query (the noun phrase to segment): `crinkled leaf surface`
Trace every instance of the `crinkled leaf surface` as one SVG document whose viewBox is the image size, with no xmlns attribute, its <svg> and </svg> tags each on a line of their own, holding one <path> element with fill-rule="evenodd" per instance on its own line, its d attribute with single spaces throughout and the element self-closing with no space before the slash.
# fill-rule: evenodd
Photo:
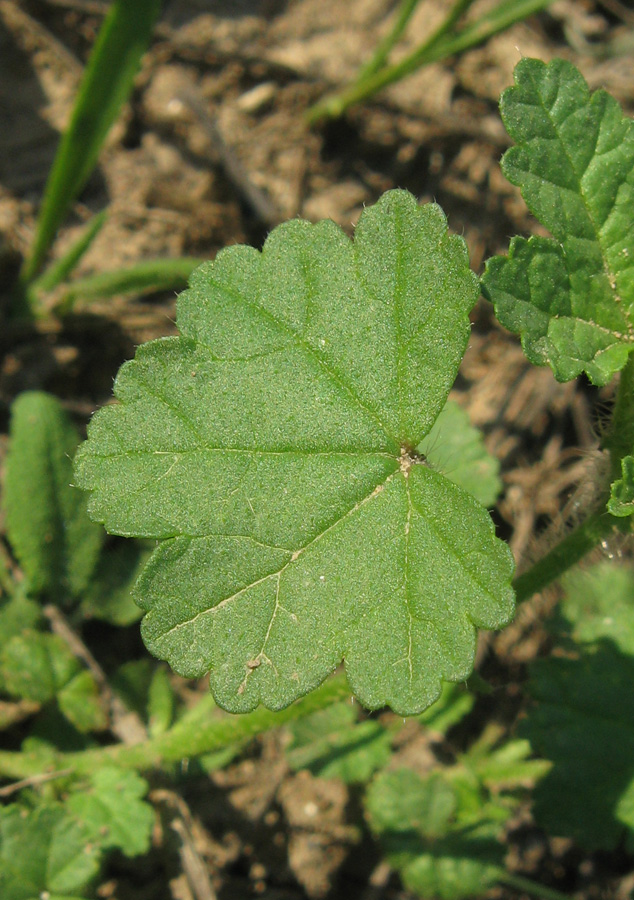
<svg viewBox="0 0 634 900">
<path fill-rule="evenodd" d="M 72 818 L 67 815 L 61 803 L 41 804 L 33 811 L 14 804 L 0 810 L 0 895 L 3 900 L 40 900 L 44 897 L 56 897 L 60 900 L 75 900 L 77 896 L 98 871 L 100 858 L 98 845 L 90 841 L 87 832 Z"/>
<path fill-rule="evenodd" d="M 439 415 L 431 430 L 416 450 L 424 454 L 430 464 L 444 473 L 449 479 L 469 492 L 483 505 L 489 507 L 493 506 L 502 486 L 499 474 L 499 462 L 486 449 L 481 432 L 470 423 L 468 413 L 456 403 L 449 400 Z"/>
<path fill-rule="evenodd" d="M 260 703 L 279 709 L 319 685 L 344 657 L 351 688 L 366 707 L 389 705 L 402 714 L 418 713 L 437 698 L 442 679 L 461 680 L 472 668 L 476 626 L 494 628 L 508 621 L 513 608 L 511 552 L 494 537 L 492 522 L 477 501 L 412 452 L 431 428 L 445 402 L 469 337 L 468 313 L 478 294 L 462 239 L 448 234 L 444 216 L 436 205 L 419 207 L 411 194 L 394 190 L 364 212 L 352 243 L 334 223 L 289 222 L 272 231 L 262 251 L 232 246 L 196 272 L 178 307 L 179 337 L 150 342 L 119 372 L 114 391 L 119 403 L 96 414 L 77 462 L 77 483 L 92 491 L 91 514 L 114 533 L 162 539 L 136 586 L 138 601 L 147 612 L 142 625 L 146 645 L 183 675 L 197 677 L 208 671 L 217 703 L 233 712 L 248 711 Z"/>
<path fill-rule="evenodd" d="M 557 379 L 565 382 L 585 371 L 594 384 L 603 385 L 623 367 L 634 345 L 634 122 L 624 116 L 617 102 L 602 89 L 591 94 L 583 77 L 571 63 L 557 59 L 548 64 L 532 59 L 522 59 L 515 69 L 515 86 L 503 92 L 500 107 L 506 129 L 517 145 L 505 154 L 502 165 L 508 180 L 519 186 L 529 208 L 555 238 L 514 238 L 507 257 L 494 257 L 487 265 L 482 288 L 494 304 L 498 318 L 508 329 L 521 334 L 525 353 L 534 364 L 550 365 Z"/>
<path fill-rule="evenodd" d="M 399 872 L 406 887 L 423 897 L 450 900 L 478 897 L 500 878 L 504 853 L 503 846 L 495 839 L 501 828 L 503 819 L 491 820 L 476 787 L 472 786 L 459 791 L 438 772 L 423 780 L 414 770 L 403 769 L 382 773 L 371 785 L 365 798 L 371 826 L 380 836 L 390 861 Z"/>
<path fill-rule="evenodd" d="M 36 593 L 47 592 L 60 599 L 79 594 L 90 578 L 102 545 L 103 533 L 87 516 L 85 497 L 72 487 L 72 459 L 79 441 L 79 435 L 56 398 L 43 392 L 26 392 L 21 394 L 12 406 L 10 447 L 7 459 L 4 483 L 4 505 L 9 539 L 27 578 L 29 589 Z"/>
<path fill-rule="evenodd" d="M 613 849 L 627 833 L 630 847 L 634 848 L 634 635 L 634 575 L 629 568 L 606 563 L 566 580 L 567 595 L 562 610 L 566 631 L 560 637 L 568 656 L 537 661 L 531 668 L 531 693 L 536 701 L 523 725 L 523 730 L 536 752 L 554 764 L 535 793 L 535 816 L 551 833 L 570 836 L 589 849 Z"/>
<path fill-rule="evenodd" d="M 607 505 L 609 512 L 613 515 L 619 517 L 626 517 L 634 514 L 634 457 L 630 456 L 626 456 L 621 460 L 622 472 L 622 478 L 614 482 L 611 487 L 611 495 Z"/>
<path fill-rule="evenodd" d="M 88 791 L 72 794 L 66 804 L 94 840 L 104 849 L 117 848 L 130 857 L 145 853 L 149 848 L 154 818 L 154 812 L 151 806 L 141 799 L 147 792 L 148 784 L 136 773 L 105 766 L 91 775 L 91 787 Z"/>
<path fill-rule="evenodd" d="M 81 669 L 79 662 L 62 639 L 56 635 L 27 630 L 11 638 L 0 650 L 0 675 L 7 692 L 12 695 L 39 702 L 47 702 L 72 679 Z"/>
</svg>

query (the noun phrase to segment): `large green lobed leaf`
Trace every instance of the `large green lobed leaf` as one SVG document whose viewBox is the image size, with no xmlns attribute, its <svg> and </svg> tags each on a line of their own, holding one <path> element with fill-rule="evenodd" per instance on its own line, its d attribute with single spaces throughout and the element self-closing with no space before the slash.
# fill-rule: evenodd
<svg viewBox="0 0 634 900">
<path fill-rule="evenodd" d="M 495 537 L 492 522 L 479 503 L 414 452 L 442 410 L 469 338 L 468 312 L 477 298 L 477 283 L 469 269 L 464 241 L 448 234 L 445 218 L 436 205 L 419 207 L 411 194 L 394 190 L 364 212 L 352 243 L 333 222 L 291 221 L 273 230 L 262 251 L 233 246 L 197 270 L 177 309 L 181 336 L 149 342 L 119 373 L 114 390 L 119 403 L 96 414 L 75 466 L 78 485 L 93 491 L 90 513 L 113 533 L 161 539 L 136 588 L 138 601 L 146 612 L 142 628 L 147 647 L 185 676 L 198 677 L 209 671 L 216 702 L 232 712 L 251 710 L 260 702 L 276 710 L 316 687 L 344 659 L 352 690 L 367 708 L 389 705 L 402 714 L 419 713 L 438 697 L 442 679 L 463 680 L 472 669 L 476 627 L 496 628 L 510 620 L 513 607 L 511 554 Z"/>
<path fill-rule="evenodd" d="M 513 238 L 508 256 L 489 259 L 483 281 L 483 290 L 495 306 L 497 316 L 505 327 L 520 334 L 526 355 L 533 363 L 550 366 L 558 380 L 567 381 L 585 371 L 594 384 L 603 385 L 623 367 L 634 346 L 634 123 L 623 115 L 617 101 L 601 89 L 591 94 L 583 77 L 571 63 L 557 59 L 548 64 L 534 59 L 522 59 L 515 69 L 515 85 L 504 92 L 499 105 L 506 129 L 517 144 L 505 154 L 501 167 L 510 181 L 520 187 L 528 207 L 555 238 Z"/>
</svg>

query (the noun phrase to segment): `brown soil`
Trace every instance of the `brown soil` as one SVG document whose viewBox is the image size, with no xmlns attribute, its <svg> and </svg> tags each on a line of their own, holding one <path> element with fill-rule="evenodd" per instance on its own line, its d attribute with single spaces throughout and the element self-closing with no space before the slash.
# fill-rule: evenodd
<svg viewBox="0 0 634 900">
<path fill-rule="evenodd" d="M 499 159 L 508 142 L 497 113 L 497 100 L 521 55 L 575 61 L 592 87 L 607 87 L 631 114 L 634 110 L 633 12 L 624 0 L 557 0 L 550 9 L 457 59 L 424 69 L 335 121 L 310 131 L 303 118 L 308 106 L 329 91 L 346 84 L 386 30 L 397 4 L 383 0 L 169 0 L 129 104 L 112 133 L 100 161 L 53 250 L 58 256 L 73 242 L 90 216 L 108 206 L 108 222 L 75 273 L 81 276 L 152 258 L 187 254 L 212 258 L 221 247 L 241 241 L 260 245 L 274 223 L 293 216 L 334 219 L 350 232 L 363 207 L 396 185 L 443 206 L 453 230 L 465 236 L 476 271 L 488 256 L 504 250 L 511 234 L 539 231 L 516 191 L 500 174 Z M 152 856 L 141 865 L 117 860 L 98 896 L 123 900 L 229 900 L 259 895 L 270 900 L 407 898 L 360 825 L 359 798 L 342 784 L 288 771 L 281 735 L 266 735 L 237 762 L 212 777 L 190 778 L 177 794 L 158 785 L 153 795 L 161 814 Z M 588 466 L 596 465 L 597 400 L 583 383 L 557 384 L 548 370 L 529 366 L 516 340 L 496 325 L 484 301 L 473 311 L 473 336 L 454 393 L 486 435 L 488 447 L 501 461 L 505 488 L 495 514 L 500 534 L 509 540 L 521 567 L 536 551 L 539 533 L 561 530 L 570 511 L 589 502 L 583 492 Z M 61 129 L 67 121 L 81 73 L 107 4 L 98 0 L 0 0 L 0 274 L 6 285 L 32 241 L 35 217 Z M 115 371 L 141 341 L 174 332 L 174 296 L 163 294 L 140 298 L 117 298 L 81 308 L 61 324 L 52 317 L 35 326 L 5 324 L 0 335 L 0 413 L 5 433 L 10 403 L 22 389 L 51 390 L 81 421 L 109 398 Z M 626 897 L 628 885 L 618 872 L 601 870 L 601 860 L 583 858 L 566 844 L 546 841 L 524 814 L 509 837 L 509 865 L 539 880 L 583 871 L 584 898 Z M 479 656 L 502 687 L 495 715 L 512 718 L 524 663 L 542 649 L 545 640 L 540 621 L 552 598 L 542 598 L 524 607 L 515 624 L 500 636 L 484 638 Z M 449 3 L 423 0 L 407 33 L 406 48 L 422 41 Z M 419 762 L 430 754 L 428 741 L 414 728 L 398 752 Z M 495 889 L 490 897 L 519 898 L 510 889 Z"/>
</svg>

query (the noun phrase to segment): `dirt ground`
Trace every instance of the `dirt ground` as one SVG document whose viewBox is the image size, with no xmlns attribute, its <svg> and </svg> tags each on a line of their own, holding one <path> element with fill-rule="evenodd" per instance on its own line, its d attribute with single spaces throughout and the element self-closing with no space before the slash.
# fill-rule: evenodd
<svg viewBox="0 0 634 900">
<path fill-rule="evenodd" d="M 129 104 L 53 250 L 61 255 L 94 213 L 108 206 L 108 221 L 75 274 L 86 275 L 149 258 L 188 255 L 210 258 L 225 245 L 244 242 L 260 245 L 274 223 L 295 216 L 333 219 L 351 233 L 362 209 L 390 187 L 407 188 L 422 201 L 437 200 L 446 212 L 451 228 L 466 237 L 474 270 L 481 271 L 483 260 L 506 247 L 511 234 L 540 231 L 517 192 L 500 174 L 499 159 L 508 142 L 496 109 L 500 91 L 512 82 L 512 69 L 521 56 L 572 59 L 593 87 L 604 87 L 634 113 L 634 13 L 628 0 L 556 0 L 549 9 L 455 60 L 428 67 L 350 111 L 344 118 L 309 130 L 304 119 L 307 108 L 327 92 L 347 84 L 391 23 L 397 4 L 389 0 L 168 0 Z M 283 753 L 284 735 L 269 734 L 241 759 L 209 779 L 192 779 L 178 795 L 157 785 L 154 798 L 163 814 L 154 852 L 144 865 L 118 860 L 98 896 L 123 900 L 229 900 L 257 895 L 273 900 L 408 898 L 359 824 L 359 798 L 341 783 L 290 772 Z M 588 467 L 597 464 L 597 435 L 608 390 L 597 399 L 584 383 L 557 384 L 548 370 L 529 367 L 516 340 L 495 324 L 483 300 L 474 310 L 472 338 L 454 393 L 501 462 L 505 488 L 494 515 L 501 536 L 509 540 L 520 566 L 539 552 L 540 534 L 564 529 L 566 519 L 589 502 L 584 490 Z M 99 0 L 0 0 L 0 284 L 7 285 L 31 242 L 42 190 L 90 48 L 108 4 Z M 63 323 L 49 318 L 36 325 L 3 324 L 0 334 L 0 430 L 6 434 L 9 405 L 20 391 L 38 388 L 57 394 L 81 423 L 109 397 L 115 372 L 140 341 L 174 332 L 174 294 L 158 294 L 141 298 L 118 298 L 81 307 Z M 581 857 L 564 842 L 547 842 L 532 825 L 528 811 L 509 837 L 509 866 L 538 880 L 586 867 L 588 898 L 627 897 L 623 872 L 604 870 L 605 860 Z M 498 717 L 513 717 L 524 664 L 544 646 L 540 619 L 552 597 L 526 604 L 513 627 L 484 640 L 479 656 L 501 685 Z M 444 0 L 422 0 L 399 53 L 422 41 L 450 4 Z M 429 755 L 429 740 L 414 728 L 399 753 Z M 502 887 L 489 896 L 517 900 L 521 894 Z"/>
</svg>

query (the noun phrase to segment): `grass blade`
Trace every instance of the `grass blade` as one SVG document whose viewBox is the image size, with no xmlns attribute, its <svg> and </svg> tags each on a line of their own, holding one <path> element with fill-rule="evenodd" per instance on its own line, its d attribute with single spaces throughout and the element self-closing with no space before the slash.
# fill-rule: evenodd
<svg viewBox="0 0 634 900">
<path fill-rule="evenodd" d="M 104 210 L 92 217 L 82 232 L 78 240 L 74 243 L 63 257 L 52 264 L 28 287 L 31 296 L 41 291 L 50 291 L 67 279 L 70 274 L 90 247 L 105 223 L 108 213 Z"/>
<path fill-rule="evenodd" d="M 73 200 L 77 197 L 95 165 L 106 135 L 131 91 L 140 60 L 148 45 L 154 23 L 160 11 L 160 0 L 115 0 L 101 28 L 85 72 L 68 129 L 63 136 L 47 183 L 31 256 L 26 260 L 21 276 L 23 284 L 32 281 L 42 264 L 48 249 Z"/>
<path fill-rule="evenodd" d="M 62 299 L 56 308 L 57 314 L 64 315 L 70 312 L 78 299 L 94 299 L 129 293 L 147 293 L 151 291 L 172 289 L 179 290 L 185 287 L 191 274 L 203 261 L 197 258 L 183 257 L 173 259 L 144 261 L 128 268 L 100 273 L 77 281 L 69 285 Z"/>
</svg>

